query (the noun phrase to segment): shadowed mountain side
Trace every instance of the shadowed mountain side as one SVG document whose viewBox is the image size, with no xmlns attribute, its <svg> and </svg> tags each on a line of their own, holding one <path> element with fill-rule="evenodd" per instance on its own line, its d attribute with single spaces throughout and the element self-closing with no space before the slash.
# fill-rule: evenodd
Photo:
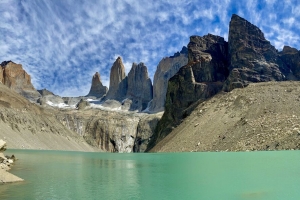
<svg viewBox="0 0 300 200">
<path fill-rule="evenodd" d="M 270 150 L 281 150 L 300 149 L 300 110 L 294 108 L 300 106 L 300 100 L 299 96 L 300 88 L 300 82 L 295 82 L 288 81 L 284 82 L 275 82 L 251 83 L 247 88 L 235 89 L 228 93 L 222 92 L 216 95 L 210 99 L 202 102 L 192 111 L 190 115 L 183 120 L 182 123 L 175 128 L 150 151 L 151 152 L 214 151 L 237 151 Z"/>
</svg>

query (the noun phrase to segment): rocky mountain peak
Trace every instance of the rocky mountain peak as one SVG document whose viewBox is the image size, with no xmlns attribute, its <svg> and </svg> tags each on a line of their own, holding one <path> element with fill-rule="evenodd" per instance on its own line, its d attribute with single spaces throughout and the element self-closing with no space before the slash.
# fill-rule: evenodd
<svg viewBox="0 0 300 200">
<path fill-rule="evenodd" d="M 106 94 L 108 89 L 105 85 L 104 87 L 103 85 L 100 78 L 100 74 L 97 72 L 93 75 L 92 79 L 92 83 L 90 91 L 87 96 L 94 96 L 98 98 L 100 98 Z"/>
<path fill-rule="evenodd" d="M 230 62 L 229 70 L 231 71 L 223 89 L 226 91 L 230 91 L 235 88 L 240 87 L 245 87 L 251 82 L 280 81 L 285 80 L 289 72 L 290 71 L 280 59 L 278 59 L 278 52 L 275 47 L 271 45 L 269 41 L 265 39 L 263 32 L 256 26 L 239 16 L 233 15 L 230 22 L 229 29 L 228 53 L 228 58 Z"/>
<path fill-rule="evenodd" d="M 0 77 L 0 81 L 5 85 L 11 89 L 12 89 L 29 99 L 35 101 L 40 95 L 33 86 L 31 82 L 31 78 L 29 74 L 24 70 L 21 64 L 17 64 L 11 61 L 5 61 L 1 63 Z"/>
<path fill-rule="evenodd" d="M 134 100 L 131 109 L 135 109 L 142 110 L 146 108 L 148 104 L 148 102 L 152 99 L 153 95 L 153 89 L 151 80 L 148 75 L 148 71 L 147 68 L 144 63 L 138 63 L 140 64 L 133 63 L 132 67 L 129 73 L 128 74 L 128 83 L 127 98 L 135 99 Z"/>
<path fill-rule="evenodd" d="M 118 57 L 114 63 L 111 69 L 110 76 L 110 83 L 109 90 L 106 96 L 107 96 L 107 98 L 115 99 L 118 95 L 117 93 L 118 91 L 119 85 L 126 76 L 125 73 L 125 68 L 122 61 L 121 57 Z"/>
</svg>

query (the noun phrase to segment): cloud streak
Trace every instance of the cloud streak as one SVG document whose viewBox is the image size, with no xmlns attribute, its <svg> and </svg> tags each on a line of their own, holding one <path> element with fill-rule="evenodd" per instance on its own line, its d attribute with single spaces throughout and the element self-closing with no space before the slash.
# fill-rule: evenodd
<svg viewBox="0 0 300 200">
<path fill-rule="evenodd" d="M 172 55 L 176 52 L 181 50 L 182 46 L 187 45 L 191 35 L 204 35 L 208 33 L 218 34 L 228 39 L 228 25 L 232 14 L 236 13 L 253 23 L 263 30 L 266 36 L 276 48 L 280 49 L 285 45 L 289 45 L 299 49 L 299 34 L 300 4 L 296 1 L 278 1 L 274 0 L 258 1 L 250 1 L 244 0 L 240 1 L 220 0 L 201 1 L 177 0 L 168 1 L 126 0 L 76 1 L 66 0 L 62 1 L 54 0 L 1 0 L 0 5 L 0 61 L 9 60 L 22 64 L 26 71 L 31 75 L 34 86 L 39 89 L 46 88 L 62 96 L 77 96 L 87 94 L 90 88 L 92 75 L 98 70 L 104 85 L 108 86 L 110 69 L 117 56 L 122 56 L 127 74 L 133 62 L 144 62 L 148 69 L 150 77 L 153 78 L 158 63 L 164 57 Z"/>
</svg>

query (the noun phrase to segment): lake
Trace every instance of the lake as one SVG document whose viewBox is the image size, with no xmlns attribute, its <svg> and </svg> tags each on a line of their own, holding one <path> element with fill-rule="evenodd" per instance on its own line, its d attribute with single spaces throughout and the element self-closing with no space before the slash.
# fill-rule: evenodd
<svg viewBox="0 0 300 200">
<path fill-rule="evenodd" d="M 172 199 L 237 200 L 262 199 L 266 200 L 300 199 L 300 151 L 240 152 L 209 152 L 187 153 L 151 153 L 129 154 L 51 151 L 31 150 L 6 150 L 5 155 L 14 154 L 19 159 L 10 172 L 24 179 L 24 182 L 0 185 L 0 199 L 29 199 L 68 199 L 72 200 L 77 199 L 123 199 Z"/>
</svg>

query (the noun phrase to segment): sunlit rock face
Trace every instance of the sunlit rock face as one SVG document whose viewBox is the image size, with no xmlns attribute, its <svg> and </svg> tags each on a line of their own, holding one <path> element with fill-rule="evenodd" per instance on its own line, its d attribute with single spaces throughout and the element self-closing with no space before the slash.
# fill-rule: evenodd
<svg viewBox="0 0 300 200">
<path fill-rule="evenodd" d="M 97 72 L 93 75 L 92 79 L 92 83 L 91 88 L 87 96 L 93 96 L 99 98 L 103 97 L 107 93 L 108 89 L 105 85 L 104 87 L 103 85 L 100 78 L 100 74 Z"/>
<path fill-rule="evenodd" d="M 1 63 L 1 72 L 0 80 L 3 84 L 29 99 L 34 101 L 38 99 L 41 96 L 36 90 L 33 86 L 31 82 L 31 78 L 23 68 L 21 64 L 17 64 L 11 61 L 5 61 Z"/>
<path fill-rule="evenodd" d="M 122 85 L 125 85 L 125 87 L 119 89 L 121 82 L 124 81 L 125 77 L 126 77 L 125 72 L 125 68 L 122 61 L 121 57 L 118 57 L 114 63 L 111 69 L 110 76 L 110 84 L 108 92 L 106 96 L 106 99 L 120 99 L 118 98 L 123 95 L 120 93 L 123 93 L 125 92 L 126 95 L 126 83 Z"/>
<path fill-rule="evenodd" d="M 187 64 L 188 60 L 188 51 L 186 47 L 183 47 L 181 51 L 174 54 L 174 56 L 166 57 L 161 60 L 158 65 L 154 76 L 153 85 L 153 99 L 151 102 L 149 109 L 152 112 L 157 112 L 164 111 L 164 107 L 166 98 L 167 88 L 169 79 L 175 75 L 181 67 Z"/>
</svg>

